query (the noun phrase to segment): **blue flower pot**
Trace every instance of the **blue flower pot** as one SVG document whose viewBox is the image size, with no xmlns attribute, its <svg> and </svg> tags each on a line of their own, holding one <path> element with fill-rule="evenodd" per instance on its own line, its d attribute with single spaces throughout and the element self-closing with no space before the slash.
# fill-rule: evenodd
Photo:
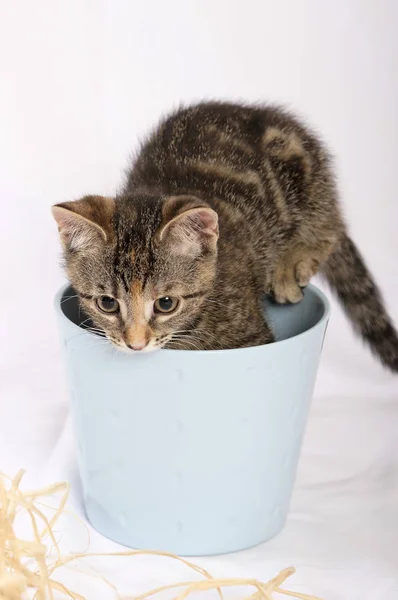
<svg viewBox="0 0 398 600">
<path fill-rule="evenodd" d="M 129 355 L 118 351 L 106 341 L 79 327 L 79 309 L 71 287 L 63 287 L 56 296 L 55 305 L 62 336 L 78 450 L 78 457 L 87 517 L 95 529 L 117 542 L 134 548 L 163 550 L 186 556 L 226 553 L 248 548 L 272 538 L 283 528 L 287 516 L 302 441 L 329 314 L 329 303 L 321 291 L 311 285 L 306 288 L 304 300 L 296 305 L 279 306 L 266 301 L 264 306 L 278 341 L 272 344 L 244 349 L 209 351 L 161 350 L 153 353 Z"/>
</svg>

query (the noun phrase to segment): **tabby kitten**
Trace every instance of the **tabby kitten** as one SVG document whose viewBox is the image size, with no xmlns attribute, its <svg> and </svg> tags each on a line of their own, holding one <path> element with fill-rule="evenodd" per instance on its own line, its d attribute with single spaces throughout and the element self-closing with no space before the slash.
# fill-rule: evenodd
<svg viewBox="0 0 398 600">
<path fill-rule="evenodd" d="M 277 303 L 296 303 L 303 298 L 303 289 L 319 270 L 337 294 L 353 324 L 385 366 L 398 372 L 398 337 L 386 312 L 379 292 L 356 247 L 347 234 L 340 210 L 328 152 L 314 134 L 291 115 L 278 108 L 215 103 L 203 103 L 179 110 L 161 122 L 142 147 L 128 174 L 124 188 L 116 198 L 89 196 L 52 207 L 63 245 L 67 273 L 85 311 L 115 346 L 136 351 L 147 351 L 162 347 L 180 349 L 207 349 L 240 348 L 273 342 L 273 335 L 259 302 L 264 294 L 271 294 Z"/>
</svg>

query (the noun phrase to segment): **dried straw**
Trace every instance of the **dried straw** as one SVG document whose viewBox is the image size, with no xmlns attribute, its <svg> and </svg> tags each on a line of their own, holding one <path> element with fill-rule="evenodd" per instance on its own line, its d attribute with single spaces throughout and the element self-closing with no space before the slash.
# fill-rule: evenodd
<svg viewBox="0 0 398 600">
<path fill-rule="evenodd" d="M 255 593 L 242 600 L 273 600 L 276 593 L 302 600 L 321 600 L 314 596 L 290 591 L 281 587 L 284 583 L 296 570 L 292 567 L 285 569 L 267 583 L 247 578 L 220 579 L 214 578 L 205 569 L 175 555 L 164 552 L 134 550 L 112 553 L 79 553 L 62 556 L 53 529 L 60 516 L 64 513 L 69 491 L 68 483 L 63 482 L 54 484 L 39 490 L 25 492 L 20 489 L 20 483 L 25 471 L 21 470 L 13 479 L 0 472 L 0 600 L 20 600 L 26 597 L 28 590 L 36 600 L 55 600 L 54 591 L 75 600 L 85 600 L 85 597 L 70 589 L 54 578 L 55 571 L 75 561 L 90 557 L 154 555 L 182 562 L 187 567 L 201 576 L 200 580 L 186 581 L 160 587 L 137 596 L 124 596 L 124 600 L 143 600 L 163 591 L 176 591 L 172 596 L 172 600 L 183 600 L 193 592 L 218 591 L 221 600 L 223 600 L 222 588 L 242 586 L 255 588 Z M 32 540 L 19 539 L 15 532 L 15 519 L 18 512 L 24 512 L 29 518 L 32 529 Z M 59 503 L 50 519 L 42 510 L 42 498 L 59 495 Z M 117 598 L 122 598 L 112 583 L 101 577 L 104 582 L 113 590 Z M 50 542 L 50 548 L 45 542 Z"/>
</svg>

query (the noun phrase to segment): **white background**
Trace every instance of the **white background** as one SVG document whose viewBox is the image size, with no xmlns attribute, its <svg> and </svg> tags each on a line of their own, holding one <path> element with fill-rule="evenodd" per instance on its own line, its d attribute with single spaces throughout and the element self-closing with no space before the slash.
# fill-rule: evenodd
<svg viewBox="0 0 398 600">
<path fill-rule="evenodd" d="M 0 469 L 11 472 L 24 465 L 33 480 L 51 464 L 52 471 L 64 476 L 63 465 L 74 460 L 60 440 L 67 424 L 67 399 L 52 304 L 53 295 L 64 279 L 58 263 L 59 243 L 49 206 L 88 193 L 110 194 L 119 187 L 130 155 L 139 140 L 158 117 L 181 102 L 206 98 L 238 99 L 284 103 L 304 117 L 321 132 L 334 153 L 343 205 L 352 233 L 382 289 L 392 317 L 398 323 L 398 175 L 398 3 L 394 0 L 279 0 L 179 0 L 135 2 L 131 0 L 29 0 L 1 1 L 0 25 L 1 92 L 0 97 L 0 254 L 1 274 L 0 313 Z M 355 338 L 335 303 L 325 346 L 289 524 L 280 538 L 263 549 L 264 556 L 302 565 L 303 591 L 310 589 L 330 599 L 368 597 L 374 580 L 374 598 L 396 598 L 398 562 L 398 378 L 383 370 Z M 331 564 L 344 572 L 344 585 L 337 575 L 330 576 Z M 246 572 L 256 560 L 255 553 L 247 558 Z M 316 556 L 320 565 L 311 571 Z"/>
</svg>

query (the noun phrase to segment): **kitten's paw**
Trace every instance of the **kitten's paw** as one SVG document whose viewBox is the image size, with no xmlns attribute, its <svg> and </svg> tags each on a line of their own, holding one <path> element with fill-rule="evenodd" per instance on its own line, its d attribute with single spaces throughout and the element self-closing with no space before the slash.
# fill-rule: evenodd
<svg viewBox="0 0 398 600">
<path fill-rule="evenodd" d="M 319 265 L 318 261 L 309 258 L 298 262 L 295 267 L 295 278 L 297 283 L 300 288 L 307 286 L 312 278 L 318 271 Z"/>
<path fill-rule="evenodd" d="M 278 282 L 274 285 L 273 292 L 273 296 L 276 303 L 281 304 L 292 303 L 296 303 L 300 302 L 303 298 L 303 293 L 299 285 L 293 280 L 283 280 Z"/>
</svg>

